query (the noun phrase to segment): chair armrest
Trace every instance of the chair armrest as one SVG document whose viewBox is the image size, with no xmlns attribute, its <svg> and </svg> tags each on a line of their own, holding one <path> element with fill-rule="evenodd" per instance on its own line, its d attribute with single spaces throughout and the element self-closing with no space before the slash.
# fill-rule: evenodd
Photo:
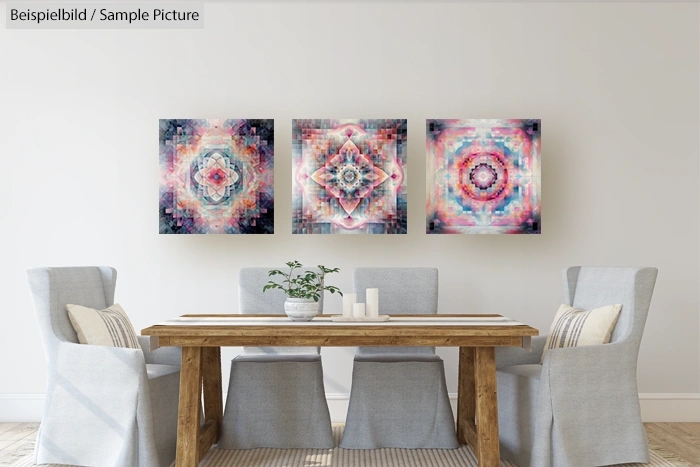
<svg viewBox="0 0 700 467">
<path fill-rule="evenodd" d="M 181 367 L 181 359 L 182 353 L 180 347 L 161 347 L 153 351 L 150 350 L 150 336 L 138 336 L 138 340 L 144 355 L 145 361 L 148 364 L 160 364 L 171 365 Z"/>
<path fill-rule="evenodd" d="M 521 347 L 496 347 L 496 364 L 497 368 L 516 365 L 531 364 L 541 363 L 540 362 L 543 350 L 546 342 L 547 336 L 536 336 L 532 338 L 532 350 L 528 351 Z"/>
<path fill-rule="evenodd" d="M 616 439 L 624 437 L 643 445 L 646 441 L 641 415 L 636 376 L 637 345 L 623 341 L 607 344 L 547 350 L 545 355 L 540 378 L 541 391 L 538 405 L 549 411 L 548 415 L 542 418 L 542 424 L 547 424 L 559 433 L 566 433 L 575 438 L 583 436 L 584 443 L 592 443 L 594 439 Z M 536 451 L 548 450 L 547 446 L 537 446 Z"/>
<path fill-rule="evenodd" d="M 96 423 L 102 418 L 109 419 L 122 419 L 120 411 L 131 410 L 136 404 L 139 388 L 148 382 L 144 354 L 138 349 L 79 344 L 68 342 L 60 342 L 54 355 L 49 356 L 49 385 L 47 393 L 47 405 L 51 398 L 59 398 L 63 402 L 54 406 L 63 408 L 67 417 L 75 416 L 75 410 L 82 411 L 86 410 L 93 415 Z"/>
<path fill-rule="evenodd" d="M 561 383 L 566 385 L 569 390 L 574 392 L 578 389 L 586 390 L 595 385 L 597 392 L 603 392 L 607 385 L 616 392 L 625 389 L 633 389 L 636 396 L 636 377 L 637 349 L 624 341 L 614 343 L 576 347 L 551 349 L 547 351 L 543 363 L 548 372 L 551 384 Z"/>
<path fill-rule="evenodd" d="M 150 413 L 150 403 L 147 372 L 143 353 L 140 349 L 120 348 L 79 344 L 64 341 L 57 344 L 48 355 L 48 377 L 47 396 L 42 421 L 43 443 L 38 443 L 36 449 L 39 459 L 55 459 L 55 446 L 63 448 L 72 456 L 78 456 L 84 465 L 101 465 L 107 459 L 113 460 L 117 459 L 124 460 L 125 444 L 137 439 L 142 420 L 137 423 L 138 412 Z"/>
<path fill-rule="evenodd" d="M 145 360 L 142 352 L 138 349 L 82 344 L 63 341 L 59 344 L 56 354 L 48 356 L 50 366 L 56 366 L 62 370 L 64 369 L 70 372 L 77 371 L 81 372 L 88 371 L 93 372 L 107 365 L 112 367 L 107 373 L 118 372 L 135 373 L 145 368 Z"/>
</svg>

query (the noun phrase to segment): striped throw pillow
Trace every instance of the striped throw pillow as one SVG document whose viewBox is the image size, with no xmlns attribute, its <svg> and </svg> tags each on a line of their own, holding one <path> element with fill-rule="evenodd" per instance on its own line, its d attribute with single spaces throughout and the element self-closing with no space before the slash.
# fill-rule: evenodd
<svg viewBox="0 0 700 467">
<path fill-rule="evenodd" d="M 70 320 L 78 336 L 79 342 L 83 344 L 117 347 L 140 349 L 136 333 L 128 317 L 120 305 L 115 304 L 103 310 L 98 310 L 78 305 L 68 304 L 66 306 Z"/>
<path fill-rule="evenodd" d="M 555 317 L 550 329 L 542 356 L 541 364 L 548 350 L 559 348 L 574 347 L 609 343 L 612 332 L 615 326 L 622 308 L 622 304 L 613 304 L 589 310 L 584 310 L 565 305 L 561 305 Z"/>
</svg>

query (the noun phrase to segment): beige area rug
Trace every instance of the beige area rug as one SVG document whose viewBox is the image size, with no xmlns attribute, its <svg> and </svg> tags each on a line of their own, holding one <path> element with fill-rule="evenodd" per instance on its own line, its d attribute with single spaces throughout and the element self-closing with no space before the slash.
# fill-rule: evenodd
<svg viewBox="0 0 700 467">
<path fill-rule="evenodd" d="M 469 448 L 464 446 L 455 450 L 433 450 L 423 449 L 417 450 L 401 449 L 349 450 L 336 448 L 331 450 L 311 449 L 274 449 L 228 450 L 211 449 L 200 463 L 200 467 L 466 467 L 478 467 L 477 460 Z M 651 464 L 625 464 L 625 467 L 640 467 L 644 466 L 663 467 L 690 467 L 690 465 L 671 453 L 659 447 L 650 446 Z M 27 452 L 21 453 L 22 457 L 10 467 L 33 467 L 31 451 L 27 445 Z M 334 425 L 333 434 L 337 445 L 342 437 L 343 425 Z M 501 467 L 518 467 L 509 462 L 502 461 Z M 48 467 L 70 467 L 56 464 L 44 464 Z"/>
</svg>

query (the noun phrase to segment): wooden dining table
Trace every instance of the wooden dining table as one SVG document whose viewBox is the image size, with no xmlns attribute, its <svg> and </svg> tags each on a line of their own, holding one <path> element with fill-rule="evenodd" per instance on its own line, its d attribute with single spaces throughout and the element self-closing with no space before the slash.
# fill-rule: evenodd
<svg viewBox="0 0 700 467">
<path fill-rule="evenodd" d="M 468 444 L 475 454 L 480 467 L 496 467 L 500 465 L 495 349 L 499 346 L 529 346 L 531 337 L 538 335 L 538 330 L 500 315 L 441 314 L 433 315 L 392 315 L 388 322 L 333 322 L 329 315 L 320 315 L 308 322 L 295 322 L 283 315 L 186 315 L 143 329 L 140 334 L 151 337 L 151 350 L 164 346 L 182 347 L 177 440 L 177 467 L 195 467 L 219 438 L 223 413 L 221 359 L 220 348 L 224 346 L 343 346 L 418 346 L 459 347 L 457 419 L 457 435 L 460 442 Z M 202 400 L 204 407 L 204 425 L 200 421 Z"/>
</svg>

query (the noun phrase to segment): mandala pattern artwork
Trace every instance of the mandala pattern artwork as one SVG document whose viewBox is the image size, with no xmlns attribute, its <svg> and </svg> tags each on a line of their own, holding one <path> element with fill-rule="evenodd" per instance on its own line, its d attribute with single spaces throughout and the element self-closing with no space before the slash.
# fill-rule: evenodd
<svg viewBox="0 0 700 467">
<path fill-rule="evenodd" d="M 426 232 L 448 234 L 539 234 L 541 230 L 541 165 L 540 150 L 541 121 L 533 120 L 426 120 L 427 179 Z"/>
<path fill-rule="evenodd" d="M 406 234 L 407 228 L 406 160 L 407 124 L 405 119 L 359 120 L 293 120 L 293 233 L 302 234 Z"/>
<path fill-rule="evenodd" d="M 273 182 L 274 120 L 227 120 L 161 119 L 160 124 L 160 180 L 159 233 L 165 234 L 274 234 L 274 191 Z"/>
</svg>

